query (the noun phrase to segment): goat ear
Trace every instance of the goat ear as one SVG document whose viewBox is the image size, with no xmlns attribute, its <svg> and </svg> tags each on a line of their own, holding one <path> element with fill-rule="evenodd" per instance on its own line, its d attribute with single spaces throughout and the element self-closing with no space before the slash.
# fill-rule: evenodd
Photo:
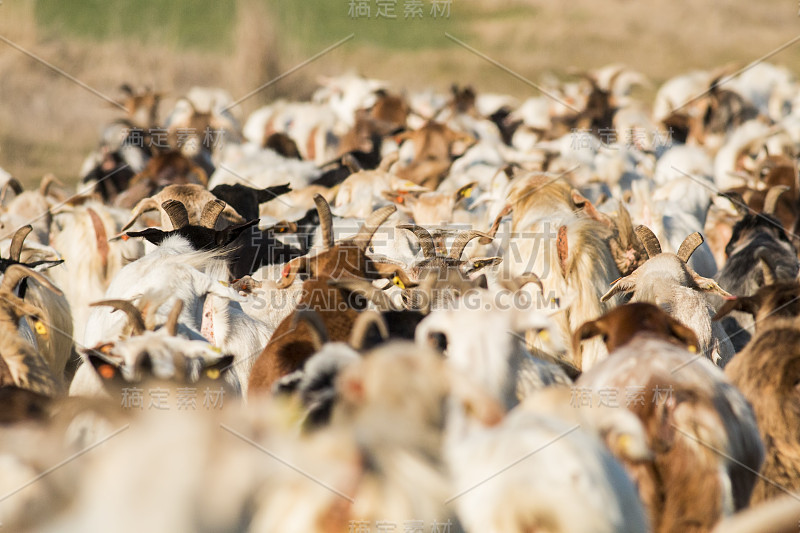
<svg viewBox="0 0 800 533">
<path fill-rule="evenodd" d="M 714 321 L 718 321 L 733 311 L 741 311 L 755 316 L 759 309 L 761 304 L 760 299 L 756 296 L 749 296 L 747 297 L 732 297 L 726 300 L 712 319 Z"/>
<path fill-rule="evenodd" d="M 308 256 L 302 256 L 291 260 L 285 265 L 280 278 L 277 283 L 278 288 L 287 288 L 292 284 L 297 274 L 307 272 L 308 266 Z"/>
<path fill-rule="evenodd" d="M 372 259 L 373 272 L 370 272 L 377 278 L 384 278 L 389 279 L 396 285 L 402 289 L 416 287 L 418 284 L 410 279 L 406 273 L 402 265 L 390 262 Z"/>
<path fill-rule="evenodd" d="M 595 207 L 591 201 L 586 198 L 577 190 L 573 189 L 571 193 L 571 198 L 573 203 L 577 209 L 582 209 L 586 215 L 590 218 L 609 226 L 613 226 L 613 223 L 608 216 L 600 213 Z"/>
<path fill-rule="evenodd" d="M 624 294 L 629 292 L 635 288 L 638 270 L 628 276 L 623 277 L 614 282 L 610 290 L 601 297 L 601 301 L 605 302 L 618 293 L 622 293 Z"/>
<path fill-rule="evenodd" d="M 699 341 L 694 331 L 679 321 L 670 316 L 667 318 L 669 325 L 670 331 L 673 336 L 687 346 L 688 350 L 693 353 L 698 353 L 700 348 Z"/>
<path fill-rule="evenodd" d="M 456 191 L 454 200 L 456 204 L 462 200 L 470 198 L 472 195 L 477 182 L 473 181 L 462 187 Z"/>
<path fill-rule="evenodd" d="M 558 229 L 556 242 L 558 259 L 562 276 L 566 279 L 568 270 L 568 245 L 567 226 L 560 226 Z"/>
<path fill-rule="evenodd" d="M 573 343 L 575 346 L 579 346 L 581 341 L 600 335 L 605 334 L 605 323 L 600 319 L 589 321 L 584 323 L 577 329 L 573 335 Z"/>
<path fill-rule="evenodd" d="M 716 281 L 710 278 L 706 278 L 701 276 L 696 273 L 693 273 L 694 280 L 697 284 L 701 291 L 705 292 L 714 293 L 719 295 L 723 297 L 731 297 L 731 294 L 726 291 L 719 286 Z"/>
<path fill-rule="evenodd" d="M 128 237 L 142 237 L 149 241 L 149 242 L 153 244 L 158 245 L 170 234 L 156 228 L 148 228 L 142 231 L 134 232 L 128 232 L 124 234 Z"/>
<path fill-rule="evenodd" d="M 257 200 L 259 204 L 267 202 L 279 196 L 287 193 L 292 190 L 289 183 L 287 184 L 269 187 L 260 190 L 256 190 Z"/>
</svg>

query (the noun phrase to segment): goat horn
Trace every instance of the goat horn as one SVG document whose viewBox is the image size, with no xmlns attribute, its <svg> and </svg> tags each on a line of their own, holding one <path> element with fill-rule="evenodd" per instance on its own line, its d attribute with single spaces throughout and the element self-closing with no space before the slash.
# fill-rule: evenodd
<svg viewBox="0 0 800 533">
<path fill-rule="evenodd" d="M 130 219 L 120 230 L 121 233 L 126 231 L 131 228 L 139 217 L 146 212 L 158 209 L 158 203 L 151 197 L 142 200 L 135 206 Z"/>
<path fill-rule="evenodd" d="M 367 310 L 359 313 L 353 325 L 349 339 L 349 343 L 355 350 L 362 350 L 364 345 L 365 338 L 369 330 L 370 326 L 375 325 L 384 341 L 389 338 L 388 326 L 382 314 L 374 310 Z"/>
<path fill-rule="evenodd" d="M 772 186 L 767 193 L 765 198 L 763 212 L 769 215 L 774 215 L 777 205 L 778 200 L 782 194 L 790 189 L 790 187 L 784 185 Z"/>
<path fill-rule="evenodd" d="M 406 225 L 397 225 L 398 228 L 412 231 L 417 238 L 422 248 L 424 258 L 428 259 L 436 257 L 435 245 L 433 238 L 428 230 L 421 226 L 413 224 L 408 224 Z"/>
<path fill-rule="evenodd" d="M 365 220 L 358 233 L 353 240 L 362 251 L 366 251 L 376 231 L 398 208 L 394 205 L 387 205 L 375 211 Z"/>
<path fill-rule="evenodd" d="M 774 285 L 777 281 L 775 272 L 765 257 L 763 253 L 758 253 L 757 255 L 760 266 L 762 270 L 764 281 L 764 285 Z"/>
<path fill-rule="evenodd" d="M 519 276 L 517 276 L 510 280 L 503 281 L 502 283 L 504 287 L 513 292 L 515 292 L 521 289 L 529 283 L 535 283 L 539 288 L 542 293 L 544 293 L 543 284 L 539 276 L 532 272 L 526 272 Z"/>
<path fill-rule="evenodd" d="M 160 204 L 170 219 L 174 229 L 179 229 L 189 225 L 189 216 L 186 207 L 181 202 L 174 200 L 168 200 Z"/>
<path fill-rule="evenodd" d="M 123 311 L 128 317 L 129 322 L 132 327 L 133 334 L 138 336 L 143 334 L 146 330 L 145 322 L 141 312 L 133 303 L 127 300 L 105 300 L 91 303 L 90 306 L 110 306 L 117 310 Z"/>
<path fill-rule="evenodd" d="M 12 292 L 14 288 L 23 278 L 31 277 L 50 291 L 59 296 L 63 295 L 62 291 L 55 286 L 45 277 L 39 273 L 23 265 L 15 264 L 6 268 L 0 287 L 0 291 L 5 290 Z"/>
<path fill-rule="evenodd" d="M 9 188 L 14 191 L 15 195 L 21 194 L 24 190 L 20 182 L 15 178 L 11 177 L 4 183 L 0 192 L 0 203 L 4 202 L 6 198 L 7 192 Z"/>
<path fill-rule="evenodd" d="M 9 258 L 15 262 L 20 262 L 21 253 L 23 248 L 23 244 L 26 237 L 32 232 L 32 225 L 27 225 L 18 229 L 13 236 L 10 247 Z"/>
<path fill-rule="evenodd" d="M 53 173 L 49 173 L 43 177 L 39 187 L 39 193 L 44 197 L 48 196 L 50 188 L 53 184 L 64 185 Z"/>
<path fill-rule="evenodd" d="M 347 153 L 342 156 L 341 161 L 342 165 L 346 167 L 351 173 L 355 173 L 363 170 L 363 168 L 355 157 L 351 153 Z"/>
<path fill-rule="evenodd" d="M 311 341 L 314 346 L 315 351 L 319 351 L 325 343 L 329 341 L 327 330 L 319 314 L 313 309 L 305 307 L 296 309 L 292 321 L 293 329 L 297 329 L 299 323 L 302 319 L 308 324 L 308 328 L 311 334 Z"/>
<path fill-rule="evenodd" d="M 164 326 L 165 329 L 169 335 L 174 336 L 178 333 L 177 332 L 179 318 L 184 306 L 184 301 L 177 299 L 170 312 Z"/>
<path fill-rule="evenodd" d="M 332 215 L 329 204 L 325 198 L 320 194 L 316 194 L 314 197 L 314 201 L 320 218 L 320 227 L 322 234 L 324 250 L 327 250 L 333 247 L 334 241 L 332 223 Z"/>
<path fill-rule="evenodd" d="M 205 204 L 202 211 L 200 219 L 200 225 L 206 228 L 214 229 L 220 216 L 223 212 L 227 205 L 223 200 L 215 199 Z"/>
<path fill-rule="evenodd" d="M 661 246 L 656 236 L 651 229 L 643 225 L 638 225 L 634 231 L 644 246 L 648 257 L 651 258 L 662 253 Z"/>
<path fill-rule="evenodd" d="M 338 279 L 328 281 L 329 285 L 351 291 L 362 295 L 374 303 L 381 311 L 394 310 L 395 308 L 390 299 L 383 291 L 376 288 L 368 281 L 360 279 Z"/>
<path fill-rule="evenodd" d="M 699 232 L 695 232 L 686 237 L 686 238 L 682 243 L 679 248 L 677 255 L 685 264 L 689 259 L 693 253 L 704 241 L 703 237 Z"/>
<path fill-rule="evenodd" d="M 450 251 L 449 258 L 457 260 L 460 260 L 464 250 L 472 239 L 479 237 L 492 240 L 492 237 L 486 233 L 473 230 L 470 230 L 459 233 Z"/>
</svg>

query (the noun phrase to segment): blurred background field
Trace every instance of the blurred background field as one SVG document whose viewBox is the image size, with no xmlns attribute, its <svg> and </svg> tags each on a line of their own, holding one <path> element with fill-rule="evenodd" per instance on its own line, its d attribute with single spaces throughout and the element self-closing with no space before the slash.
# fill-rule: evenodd
<svg viewBox="0 0 800 533">
<path fill-rule="evenodd" d="M 649 99 L 661 82 L 683 71 L 733 64 L 743 66 L 799 35 L 800 23 L 795 0 L 651 0 L 644 2 L 625 0 L 554 2 L 550 0 L 451 0 L 449 19 L 431 15 L 433 0 L 422 0 L 423 18 L 405 19 L 406 0 L 395 1 L 395 19 L 377 18 L 377 0 L 370 0 L 370 17 L 351 17 L 351 0 L 80 0 L 7 0 L 0 5 L 0 35 L 109 96 L 118 99 L 120 84 L 149 85 L 168 94 L 161 107 L 162 118 L 178 96 L 194 85 L 223 87 L 236 99 L 351 34 L 355 38 L 243 103 L 238 109 L 241 117 L 278 97 L 307 98 L 315 88 L 317 76 L 351 72 L 391 81 L 399 89 L 433 89 L 445 92 L 451 83 L 471 84 L 479 91 L 501 92 L 524 98 L 537 91 L 446 38 L 445 31 L 531 80 L 538 81 L 551 74 L 562 78 L 577 70 L 622 62 L 649 76 L 653 85 L 641 95 Z M 95 146 L 101 127 L 119 114 L 117 109 L 7 44 L 0 41 L 0 166 L 28 184 L 50 171 L 68 182 L 76 179 L 82 158 Z M 800 41 L 769 59 L 800 73 Z"/>
</svg>

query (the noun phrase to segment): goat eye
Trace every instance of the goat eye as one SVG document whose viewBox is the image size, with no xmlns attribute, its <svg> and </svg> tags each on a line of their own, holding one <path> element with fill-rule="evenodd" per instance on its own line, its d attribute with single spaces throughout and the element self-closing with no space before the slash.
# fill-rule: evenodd
<svg viewBox="0 0 800 533">
<path fill-rule="evenodd" d="M 97 368 L 99 375 L 105 379 L 111 379 L 115 376 L 116 372 L 116 368 L 109 364 L 102 364 Z"/>
<path fill-rule="evenodd" d="M 399 276 L 395 275 L 392 279 L 392 283 L 401 289 L 405 289 L 406 288 Z"/>
</svg>

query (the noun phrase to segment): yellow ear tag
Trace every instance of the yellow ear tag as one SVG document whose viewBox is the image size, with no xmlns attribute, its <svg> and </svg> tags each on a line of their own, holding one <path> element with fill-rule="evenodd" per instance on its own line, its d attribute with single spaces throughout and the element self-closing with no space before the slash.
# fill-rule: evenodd
<svg viewBox="0 0 800 533">
<path fill-rule="evenodd" d="M 34 325 L 34 326 L 36 333 L 43 336 L 47 334 L 47 330 L 43 322 L 39 321 L 36 321 Z"/>
<path fill-rule="evenodd" d="M 617 445 L 619 449 L 625 453 L 627 453 L 628 448 L 632 445 L 632 437 L 627 434 L 621 434 L 617 439 Z"/>
<path fill-rule="evenodd" d="M 696 353 L 697 352 L 697 348 L 693 345 L 691 345 L 687 347 L 688 351 L 692 353 Z"/>
<path fill-rule="evenodd" d="M 540 331 L 539 331 L 538 335 L 543 342 L 548 342 L 550 339 L 550 335 L 548 330 L 544 329 Z"/>
<path fill-rule="evenodd" d="M 223 280 L 219 280 L 219 282 L 222 286 L 227 287 L 231 286 L 230 285 L 229 283 Z"/>
<path fill-rule="evenodd" d="M 220 375 L 220 371 L 215 368 L 211 368 L 213 369 L 208 369 L 206 372 L 206 376 L 211 379 L 214 380 L 218 379 Z"/>
<path fill-rule="evenodd" d="M 392 279 L 393 284 L 400 288 L 401 289 L 405 289 L 405 285 L 399 277 L 400 276 L 395 275 Z"/>
</svg>

